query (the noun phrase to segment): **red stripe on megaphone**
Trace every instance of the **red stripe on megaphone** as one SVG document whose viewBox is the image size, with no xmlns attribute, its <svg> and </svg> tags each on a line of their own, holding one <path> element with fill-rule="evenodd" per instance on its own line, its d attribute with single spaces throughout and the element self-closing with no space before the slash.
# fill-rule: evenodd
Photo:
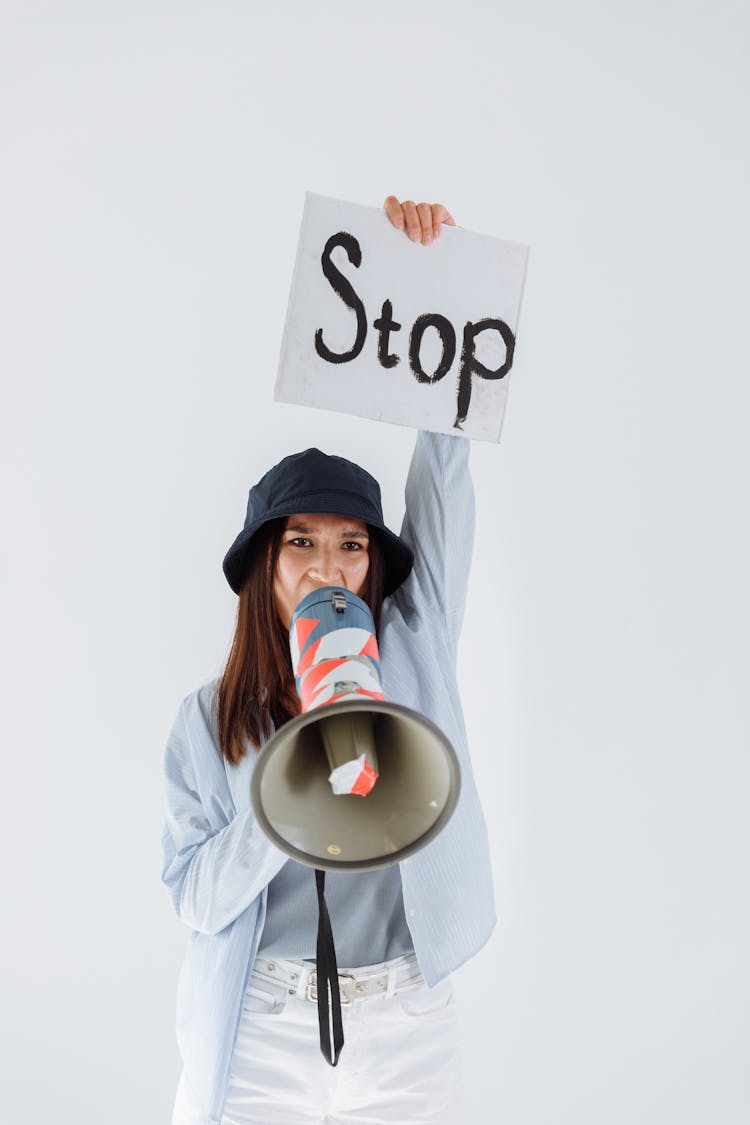
<svg viewBox="0 0 750 1125">
<path fill-rule="evenodd" d="M 366 644 L 360 651 L 359 655 L 370 656 L 379 663 L 379 652 L 376 638 L 374 634 L 371 634 Z"/>
<path fill-rule="evenodd" d="M 308 672 L 301 681 L 301 690 L 300 695 L 303 712 L 309 709 L 313 697 L 322 680 L 337 668 L 348 662 L 346 657 L 332 660 L 322 661 Z"/>
<path fill-rule="evenodd" d="M 304 675 L 314 662 L 322 640 L 324 638 L 320 638 L 311 644 L 303 654 L 298 663 L 296 672 L 296 676 L 300 677 Z"/>
</svg>

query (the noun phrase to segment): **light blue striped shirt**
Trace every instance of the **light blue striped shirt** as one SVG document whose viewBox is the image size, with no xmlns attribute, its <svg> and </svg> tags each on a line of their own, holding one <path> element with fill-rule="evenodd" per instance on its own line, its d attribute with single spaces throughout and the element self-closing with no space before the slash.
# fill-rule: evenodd
<svg viewBox="0 0 750 1125">
<path fill-rule="evenodd" d="M 457 644 L 464 610 L 473 539 L 474 499 L 468 464 L 470 443 L 462 438 L 419 432 L 406 483 L 406 512 L 401 534 L 415 552 L 415 567 L 406 582 L 384 602 L 378 638 L 385 698 L 423 713 L 445 732 L 460 759 L 462 774 L 461 796 L 449 825 L 426 848 L 399 864 L 405 914 L 420 969 L 431 987 L 474 955 L 489 939 L 496 921 L 486 828 L 473 776 L 455 673 Z M 205 1116 L 205 1125 L 219 1125 L 245 988 L 257 954 L 265 921 L 269 882 L 280 872 L 288 858 L 269 841 L 255 822 L 249 800 L 250 778 L 257 754 L 251 749 L 236 768 L 221 758 L 212 731 L 213 683 L 193 692 L 183 701 L 167 743 L 165 756 L 166 820 L 162 841 L 164 880 L 178 915 L 192 930 L 178 984 L 177 1036 L 187 1081 Z"/>
</svg>

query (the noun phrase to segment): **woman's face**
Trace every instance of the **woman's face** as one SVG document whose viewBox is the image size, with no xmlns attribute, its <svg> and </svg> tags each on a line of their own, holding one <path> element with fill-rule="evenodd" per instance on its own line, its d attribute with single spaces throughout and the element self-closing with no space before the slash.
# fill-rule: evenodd
<svg viewBox="0 0 750 1125">
<path fill-rule="evenodd" d="M 340 586 L 361 597 L 364 590 L 369 564 L 368 546 L 369 538 L 366 524 L 356 519 L 336 515 L 307 513 L 290 516 L 286 518 L 274 576 L 274 591 L 277 609 L 285 627 L 289 628 L 293 611 L 310 592 L 324 586 Z"/>
</svg>

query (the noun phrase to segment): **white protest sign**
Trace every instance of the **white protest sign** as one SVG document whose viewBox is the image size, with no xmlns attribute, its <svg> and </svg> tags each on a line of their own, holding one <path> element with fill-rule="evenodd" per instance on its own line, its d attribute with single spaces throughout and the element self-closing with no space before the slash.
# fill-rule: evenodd
<svg viewBox="0 0 750 1125">
<path fill-rule="evenodd" d="M 393 226 L 381 208 L 358 205 L 307 192 L 275 389 L 275 399 L 433 431 L 499 442 L 529 247 L 443 224 L 440 237 L 430 245 L 415 244 Z"/>
</svg>

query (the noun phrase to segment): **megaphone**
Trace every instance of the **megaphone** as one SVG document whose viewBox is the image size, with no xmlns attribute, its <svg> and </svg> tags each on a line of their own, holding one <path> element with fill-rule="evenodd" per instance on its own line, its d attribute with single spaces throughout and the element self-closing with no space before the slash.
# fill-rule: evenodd
<svg viewBox="0 0 750 1125">
<path fill-rule="evenodd" d="M 448 738 L 428 719 L 412 709 L 384 700 L 373 617 L 365 601 L 341 587 L 323 587 L 312 592 L 295 608 L 290 625 L 290 651 L 302 713 L 284 725 L 261 749 L 251 780 L 251 801 L 258 824 L 279 849 L 298 862 L 326 871 L 363 871 L 392 865 L 423 848 L 444 828 L 456 806 L 460 789 L 460 767 Z"/>
</svg>

